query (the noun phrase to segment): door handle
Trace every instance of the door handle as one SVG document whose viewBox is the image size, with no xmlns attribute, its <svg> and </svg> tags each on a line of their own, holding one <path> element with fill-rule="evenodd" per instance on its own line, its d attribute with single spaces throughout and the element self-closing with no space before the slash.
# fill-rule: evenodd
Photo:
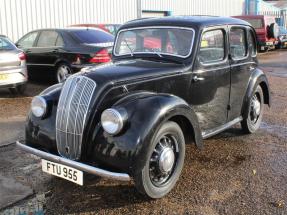
<svg viewBox="0 0 287 215">
<path fill-rule="evenodd" d="M 205 79 L 203 77 L 199 77 L 196 75 L 195 75 L 192 80 L 193 80 L 193 82 L 203 81 Z"/>
<path fill-rule="evenodd" d="M 53 51 L 51 52 L 55 53 L 59 52 L 59 49 L 53 49 Z"/>
</svg>

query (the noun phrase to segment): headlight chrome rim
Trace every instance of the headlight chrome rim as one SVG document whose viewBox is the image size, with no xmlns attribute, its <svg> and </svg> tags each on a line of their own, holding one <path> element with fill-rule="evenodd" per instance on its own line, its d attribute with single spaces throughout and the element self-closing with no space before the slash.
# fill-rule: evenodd
<svg viewBox="0 0 287 215">
<path fill-rule="evenodd" d="M 34 116 L 39 117 L 39 118 L 44 117 L 47 112 L 47 101 L 41 96 L 36 96 L 32 99 L 31 106 L 31 110 Z M 38 101 L 38 105 L 37 103 Z"/>
<path fill-rule="evenodd" d="M 122 131 L 124 124 L 124 117 L 120 112 L 120 111 L 114 108 L 111 108 L 104 110 L 101 116 L 101 124 L 103 128 L 108 134 L 112 135 L 116 135 Z M 116 125 L 112 125 L 112 120 L 108 121 L 105 119 L 103 118 L 107 117 L 107 114 L 110 114 L 114 116 L 118 123 L 116 128 L 112 128 L 115 127 L 115 126 Z"/>
</svg>

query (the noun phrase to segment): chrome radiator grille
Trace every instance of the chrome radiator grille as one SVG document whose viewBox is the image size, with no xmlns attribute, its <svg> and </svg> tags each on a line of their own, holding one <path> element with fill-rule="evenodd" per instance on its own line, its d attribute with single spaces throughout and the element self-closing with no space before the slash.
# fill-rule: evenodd
<svg viewBox="0 0 287 215">
<path fill-rule="evenodd" d="M 67 158 L 74 160 L 78 160 L 81 155 L 82 142 L 84 126 L 85 126 L 86 117 L 93 93 L 96 87 L 96 83 L 92 80 L 84 76 L 72 76 L 66 80 L 61 93 L 58 105 L 56 119 L 56 137 L 57 147 L 59 154 Z"/>
</svg>

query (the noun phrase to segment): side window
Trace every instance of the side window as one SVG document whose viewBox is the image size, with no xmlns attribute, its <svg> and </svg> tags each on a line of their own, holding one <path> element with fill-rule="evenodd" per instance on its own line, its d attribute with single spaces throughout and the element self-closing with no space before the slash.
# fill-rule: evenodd
<svg viewBox="0 0 287 215">
<path fill-rule="evenodd" d="M 54 31 L 42 31 L 40 35 L 36 46 L 39 47 L 47 47 L 56 46 L 56 42 L 58 37 L 58 33 Z"/>
<path fill-rule="evenodd" d="M 37 39 L 38 32 L 32 32 L 28 34 L 21 39 L 19 40 L 17 44 L 22 48 L 28 48 L 33 47 L 33 45 L 35 41 L 36 37 Z"/>
<path fill-rule="evenodd" d="M 249 30 L 248 37 L 248 43 L 251 50 L 251 55 L 254 56 L 257 54 L 256 50 L 257 46 L 256 48 L 256 42 L 254 34 L 252 30 Z"/>
<path fill-rule="evenodd" d="M 246 37 L 245 30 L 241 28 L 232 28 L 230 31 L 230 53 L 233 59 L 239 59 L 245 57 L 247 54 L 246 41 Z"/>
<path fill-rule="evenodd" d="M 202 63 L 211 63 L 223 60 L 225 55 L 225 45 L 224 34 L 222 30 L 214 30 L 210 31 L 204 32 L 202 36 L 200 49 L 199 54 L 199 61 Z"/>
<path fill-rule="evenodd" d="M 60 35 L 58 35 L 56 42 L 56 46 L 64 46 L 64 42 L 62 36 Z"/>
</svg>

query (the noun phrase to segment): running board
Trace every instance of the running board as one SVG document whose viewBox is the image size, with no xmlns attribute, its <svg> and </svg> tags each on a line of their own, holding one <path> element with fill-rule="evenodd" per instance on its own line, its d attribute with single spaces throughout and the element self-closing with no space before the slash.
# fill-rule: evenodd
<svg viewBox="0 0 287 215">
<path fill-rule="evenodd" d="M 244 119 L 240 116 L 241 117 L 236 118 L 233 120 L 223 125 L 218 127 L 215 129 L 213 129 L 205 131 L 202 132 L 202 138 L 205 139 L 206 139 L 223 131 L 240 122 Z"/>
</svg>

